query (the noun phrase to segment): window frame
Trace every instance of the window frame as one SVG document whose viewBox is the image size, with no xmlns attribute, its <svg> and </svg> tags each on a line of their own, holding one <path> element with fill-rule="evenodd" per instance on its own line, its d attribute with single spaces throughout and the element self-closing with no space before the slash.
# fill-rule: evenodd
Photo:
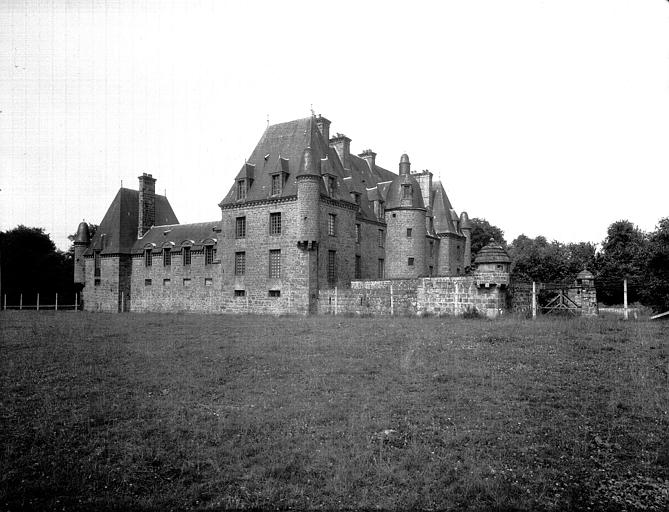
<svg viewBox="0 0 669 512">
<path fill-rule="evenodd" d="M 246 216 L 236 217 L 235 230 L 235 239 L 241 239 L 246 238 Z"/>
<path fill-rule="evenodd" d="M 215 259 L 216 250 L 213 244 L 208 244 L 204 246 L 205 266 L 212 265 Z"/>
<path fill-rule="evenodd" d="M 171 267 L 171 248 L 169 247 L 165 247 L 162 249 L 163 255 L 163 266 L 166 267 Z"/>
<path fill-rule="evenodd" d="M 268 274 L 270 279 L 281 279 L 281 249 L 269 249 L 269 261 L 268 259 L 269 266 L 269 272 Z"/>
<path fill-rule="evenodd" d="M 191 246 L 182 246 L 182 266 L 190 266 L 192 262 Z"/>
<path fill-rule="evenodd" d="M 247 196 L 247 194 L 246 179 L 239 179 L 237 183 L 237 200 L 245 200 Z"/>
<path fill-rule="evenodd" d="M 246 271 L 246 251 L 236 251 L 235 254 L 234 263 L 234 267 L 233 271 L 235 276 L 244 276 Z"/>
<path fill-rule="evenodd" d="M 328 250 L 327 273 L 327 280 L 328 284 L 333 285 L 337 283 L 337 250 Z"/>
<path fill-rule="evenodd" d="M 336 219 L 337 215 L 333 213 L 328 213 L 328 235 L 333 237 L 337 237 L 336 232 L 337 232 L 336 225 Z"/>
<path fill-rule="evenodd" d="M 281 212 L 270 212 L 269 217 L 269 235 L 273 236 L 277 236 L 282 234 L 282 217 Z"/>
<path fill-rule="evenodd" d="M 276 173 L 271 175 L 271 182 L 270 187 L 271 185 L 270 195 L 273 196 L 280 195 L 282 191 L 282 181 L 281 177 L 282 177 L 281 173 Z"/>
</svg>

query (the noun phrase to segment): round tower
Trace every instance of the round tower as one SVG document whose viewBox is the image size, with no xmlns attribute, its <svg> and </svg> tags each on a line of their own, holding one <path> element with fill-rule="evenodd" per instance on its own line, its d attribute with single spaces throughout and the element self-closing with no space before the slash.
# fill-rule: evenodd
<svg viewBox="0 0 669 512">
<path fill-rule="evenodd" d="M 298 172 L 296 176 L 297 188 L 297 199 L 299 226 L 297 243 L 299 247 L 309 250 L 313 250 L 318 246 L 319 236 L 319 216 L 320 186 L 321 176 L 316 159 L 311 148 L 307 147 L 303 152 Z"/>
<path fill-rule="evenodd" d="M 465 268 L 470 267 L 472 263 L 471 258 L 471 239 L 472 225 L 469 219 L 467 212 L 463 211 L 460 216 L 460 229 L 465 237 L 464 251 L 463 256 L 463 267 Z"/>
<path fill-rule="evenodd" d="M 395 178 L 389 187 L 386 198 L 385 218 L 387 226 L 386 253 L 385 266 L 387 278 L 414 278 L 427 275 L 426 260 L 427 231 L 426 226 L 426 211 L 420 186 L 410 173 L 410 163 L 408 155 L 402 154 L 399 165 L 399 176 Z"/>
<path fill-rule="evenodd" d="M 90 233 L 89 228 L 86 222 L 81 222 L 78 227 L 74 242 L 74 283 L 85 284 L 85 266 L 84 253 L 88 247 L 90 242 Z"/>
</svg>

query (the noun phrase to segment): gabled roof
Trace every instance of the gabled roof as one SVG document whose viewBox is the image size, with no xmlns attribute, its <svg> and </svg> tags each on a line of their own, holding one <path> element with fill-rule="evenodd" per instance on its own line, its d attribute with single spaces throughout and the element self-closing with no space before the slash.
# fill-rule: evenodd
<svg viewBox="0 0 669 512">
<path fill-rule="evenodd" d="M 453 233 L 458 234 L 458 231 L 452 217 L 453 208 L 441 182 L 439 181 L 434 181 L 432 188 L 432 210 L 434 229 L 436 233 Z"/>
<path fill-rule="evenodd" d="M 175 224 L 171 225 L 155 226 L 145 233 L 143 237 L 134 241 L 133 253 L 140 253 L 146 248 L 154 248 L 158 250 L 167 245 L 179 248 L 184 245 L 189 245 L 196 249 L 208 244 L 218 242 L 221 221 L 215 221 L 187 224 Z"/>
<path fill-rule="evenodd" d="M 311 117 L 268 126 L 257 145 L 234 180 L 246 177 L 246 170 L 250 165 L 254 166 L 253 181 L 248 189 L 245 200 L 238 201 L 236 185 L 232 187 L 219 205 L 235 204 L 253 201 L 269 199 L 273 197 L 288 197 L 297 195 L 296 177 L 304 149 L 308 147 L 312 149 L 314 158 L 318 161 L 326 157 L 331 161 L 335 175 L 342 179 L 345 175 L 334 150 L 330 149 Z M 271 196 L 271 175 L 279 172 L 287 176 L 280 195 Z M 324 185 L 321 192 L 326 193 Z"/>
<path fill-rule="evenodd" d="M 397 175 L 375 164 L 371 170 L 365 159 L 351 154 L 345 169 L 335 149 L 330 146 L 321 133 L 314 116 L 269 126 L 266 130 L 245 164 L 237 175 L 234 181 L 247 178 L 249 167 L 253 166 L 253 180 L 244 200 L 237 200 L 237 191 L 236 184 L 232 187 L 219 205 L 223 206 L 297 195 L 296 177 L 300 171 L 300 162 L 305 148 L 311 148 L 314 160 L 320 161 L 320 174 L 334 176 L 337 182 L 336 190 L 332 193 L 326 185 L 326 180 L 321 180 L 321 194 L 349 202 L 355 201 L 350 194 L 354 192 L 360 194 L 360 216 L 376 220 L 368 189 L 373 189 L 381 181 L 392 181 Z M 279 195 L 271 196 L 271 175 L 279 172 L 285 173 L 286 180 Z M 386 198 L 384 190 L 380 198 Z"/>
<path fill-rule="evenodd" d="M 139 191 L 121 187 L 108 209 L 95 234 L 85 254 L 91 254 L 95 250 L 100 250 L 102 254 L 130 254 L 137 239 L 138 229 L 138 211 Z M 155 224 L 177 224 L 178 220 L 165 196 L 155 195 Z"/>
</svg>

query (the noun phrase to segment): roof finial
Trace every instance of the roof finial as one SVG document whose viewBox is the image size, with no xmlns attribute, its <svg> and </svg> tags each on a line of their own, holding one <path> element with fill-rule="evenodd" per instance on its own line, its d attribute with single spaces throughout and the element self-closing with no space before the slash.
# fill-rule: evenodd
<svg viewBox="0 0 669 512">
<path fill-rule="evenodd" d="M 310 104 L 310 109 L 312 117 L 315 117 L 315 112 L 313 108 L 313 104 Z"/>
<path fill-rule="evenodd" d="M 270 122 L 269 115 L 270 114 L 267 114 L 266 119 L 267 127 L 269 127 Z"/>
<path fill-rule="evenodd" d="M 121 181 L 121 185 L 120 185 L 122 189 L 123 187 L 123 180 L 121 179 L 120 183 Z"/>
</svg>

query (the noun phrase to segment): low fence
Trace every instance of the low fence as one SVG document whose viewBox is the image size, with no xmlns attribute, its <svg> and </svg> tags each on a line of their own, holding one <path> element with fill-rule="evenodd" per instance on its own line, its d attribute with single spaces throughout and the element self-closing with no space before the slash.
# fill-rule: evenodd
<svg viewBox="0 0 669 512">
<path fill-rule="evenodd" d="M 79 293 L 75 293 L 73 298 L 72 294 L 50 294 L 49 299 L 40 301 L 40 294 L 33 295 L 29 298 L 27 295 L 24 302 L 24 296 L 21 292 L 18 296 L 18 302 L 14 301 L 7 302 L 7 294 L 3 294 L 2 307 L 3 310 L 34 310 L 38 311 L 42 310 L 67 311 L 65 310 L 76 311 L 82 310 Z M 73 303 L 68 301 L 67 295 L 69 295 L 69 301 L 75 299 Z"/>
</svg>

